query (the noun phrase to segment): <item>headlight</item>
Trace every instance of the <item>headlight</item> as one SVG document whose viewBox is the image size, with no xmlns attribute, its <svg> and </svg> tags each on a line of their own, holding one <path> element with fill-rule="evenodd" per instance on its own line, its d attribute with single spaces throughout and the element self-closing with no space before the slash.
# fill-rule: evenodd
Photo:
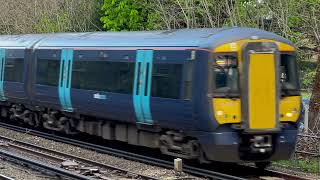
<svg viewBox="0 0 320 180">
<path fill-rule="evenodd" d="M 293 115 L 293 113 L 286 113 L 286 117 L 292 117 Z"/>
</svg>

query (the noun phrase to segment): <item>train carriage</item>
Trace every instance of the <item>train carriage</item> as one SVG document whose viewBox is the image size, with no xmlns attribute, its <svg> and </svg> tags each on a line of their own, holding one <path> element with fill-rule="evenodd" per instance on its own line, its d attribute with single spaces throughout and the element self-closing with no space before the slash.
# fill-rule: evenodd
<svg viewBox="0 0 320 180">
<path fill-rule="evenodd" d="M 263 164 L 272 160 L 288 159 L 294 150 L 301 104 L 296 62 L 296 50 L 293 44 L 286 39 L 266 31 L 249 28 L 219 28 L 217 29 L 189 29 L 147 32 L 115 32 L 69 33 L 10 36 L 0 36 L 1 82 L 0 80 L 1 114 L 3 119 L 21 121 L 36 127 L 42 126 L 49 129 L 68 133 L 83 132 L 110 140 L 124 141 L 130 144 L 160 149 L 162 153 L 188 159 L 198 159 L 203 162 L 214 161 L 232 162 L 251 161 Z"/>
</svg>

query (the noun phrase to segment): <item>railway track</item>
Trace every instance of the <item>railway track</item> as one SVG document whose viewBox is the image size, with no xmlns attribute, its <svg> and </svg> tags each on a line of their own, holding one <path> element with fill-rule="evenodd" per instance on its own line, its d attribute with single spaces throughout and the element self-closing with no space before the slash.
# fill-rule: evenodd
<svg viewBox="0 0 320 180">
<path fill-rule="evenodd" d="M 288 180 L 314 180 L 305 177 L 301 177 L 294 175 L 278 171 L 274 170 L 267 169 L 261 170 L 253 166 L 243 165 L 239 165 L 239 169 L 242 169 L 242 171 L 253 172 L 253 173 L 246 178 L 251 179 L 256 179 L 273 180 L 281 180 L 279 179 Z"/>
<path fill-rule="evenodd" d="M 4 123 L 0 123 L 0 127 L 6 128 L 12 130 L 33 135 L 41 137 L 55 141 L 73 145 L 92 150 L 102 153 L 108 154 L 132 160 L 150 164 L 152 165 L 159 166 L 171 169 L 173 168 L 173 162 L 171 162 L 151 157 L 124 151 L 107 147 L 89 143 L 76 140 L 75 139 L 67 138 L 30 129 L 28 129 Z M 183 167 L 183 171 L 190 174 L 198 176 L 210 178 L 220 180 L 244 180 L 245 178 L 238 177 L 230 175 L 199 168 L 185 165 Z"/>
<path fill-rule="evenodd" d="M 58 136 L 35 130 L 23 128 L 18 126 L 7 124 L 0 122 L 0 127 L 1 127 L 19 132 L 37 136 L 51 140 L 76 146 L 115 156 L 122 157 L 126 159 L 137 161 L 157 166 L 159 166 L 171 169 L 173 168 L 173 162 L 168 161 L 152 157 L 142 155 L 121 150 L 89 143 L 70 138 Z M 232 175 L 215 171 L 208 168 L 200 168 L 193 166 L 183 164 L 183 171 L 190 174 L 198 176 L 212 179 L 223 180 L 233 180 L 256 179 L 264 179 L 264 177 L 269 178 L 279 178 L 293 180 L 308 180 L 305 178 L 299 177 L 275 171 L 267 170 L 260 172 L 257 168 L 253 167 L 238 165 L 241 170 L 240 171 L 252 172 L 252 174 L 256 174 L 254 176 L 242 175 Z M 69 154 L 69 158 L 77 160 L 81 162 L 86 162 L 95 166 L 99 166 L 98 162 L 88 162 L 88 160 L 80 157 L 72 157 Z M 60 152 L 56 152 L 52 150 L 44 150 L 53 154 L 60 154 L 60 156 L 66 156 Z M 151 177 L 150 177 L 150 179 L 156 179 Z M 3 138 L 5 137 L 0 137 L 0 139 Z M 35 148 L 39 148 L 34 146 Z M 259 174 L 255 173 L 259 172 Z"/>
<path fill-rule="evenodd" d="M 65 168 L 72 169 L 76 169 L 83 174 L 89 174 L 94 177 L 101 179 L 113 179 L 106 176 L 109 174 L 115 174 L 120 175 L 116 178 L 124 177 L 129 178 L 142 179 L 155 180 L 159 179 L 139 174 L 123 169 L 113 166 L 97 162 L 92 160 L 77 156 L 58 151 L 43 147 L 32 144 L 3 136 L 0 136 L 0 140 L 3 142 L 2 146 L 4 146 L 12 151 L 16 150 L 25 152 L 51 160 L 55 161 L 59 164 L 63 165 Z"/>
<path fill-rule="evenodd" d="M 0 179 L 3 180 L 14 180 L 14 179 L 5 175 L 1 174 L 0 175 Z"/>
<path fill-rule="evenodd" d="M 49 164 L 38 161 L 22 156 L 18 154 L 14 153 L 4 150 L 0 150 L 0 155 L 4 158 L 10 161 L 25 165 L 34 169 L 45 171 L 47 173 L 58 176 L 72 179 L 85 180 L 92 180 L 92 178 L 79 174 L 60 168 L 53 166 Z"/>
<path fill-rule="evenodd" d="M 287 180 L 313 180 L 311 179 L 310 179 L 302 177 L 296 176 L 291 174 L 285 173 L 279 171 L 271 170 L 265 170 L 265 173 L 269 175 L 273 175 L 275 177 L 281 178 Z"/>
</svg>

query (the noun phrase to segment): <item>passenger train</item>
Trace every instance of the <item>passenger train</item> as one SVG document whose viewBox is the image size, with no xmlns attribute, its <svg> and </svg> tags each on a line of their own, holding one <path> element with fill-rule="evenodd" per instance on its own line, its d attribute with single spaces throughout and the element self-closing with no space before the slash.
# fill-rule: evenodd
<svg viewBox="0 0 320 180">
<path fill-rule="evenodd" d="M 133 145 L 159 149 L 164 154 L 187 159 L 194 159 L 203 162 L 219 161 L 224 162 L 255 162 L 257 166 L 262 167 L 275 160 L 288 159 L 294 151 L 297 134 L 297 124 L 301 118 L 301 100 L 296 59 L 296 49 L 292 42 L 275 34 L 258 29 L 233 27 L 233 28 L 199 29 L 188 29 L 161 31 L 131 32 L 104 32 L 10 35 L 0 36 L 0 95 L 1 119 L 8 121 L 20 121 L 36 128 L 41 127 L 69 134 L 81 132 L 111 140 L 120 141 Z"/>
</svg>

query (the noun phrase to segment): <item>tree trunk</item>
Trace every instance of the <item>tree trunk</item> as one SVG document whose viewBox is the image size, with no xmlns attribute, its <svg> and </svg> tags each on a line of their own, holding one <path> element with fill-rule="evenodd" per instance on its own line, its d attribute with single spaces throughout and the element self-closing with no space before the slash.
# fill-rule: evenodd
<svg viewBox="0 0 320 180">
<path fill-rule="evenodd" d="M 319 131 L 320 129 L 320 125 L 319 120 L 316 119 L 318 115 L 319 112 L 320 114 L 320 47 L 318 47 L 317 50 L 317 55 L 318 59 L 317 60 L 317 64 L 316 73 L 312 90 L 312 94 L 310 99 L 309 112 L 308 116 L 309 122 L 309 129 L 314 133 L 320 133 Z"/>
</svg>

